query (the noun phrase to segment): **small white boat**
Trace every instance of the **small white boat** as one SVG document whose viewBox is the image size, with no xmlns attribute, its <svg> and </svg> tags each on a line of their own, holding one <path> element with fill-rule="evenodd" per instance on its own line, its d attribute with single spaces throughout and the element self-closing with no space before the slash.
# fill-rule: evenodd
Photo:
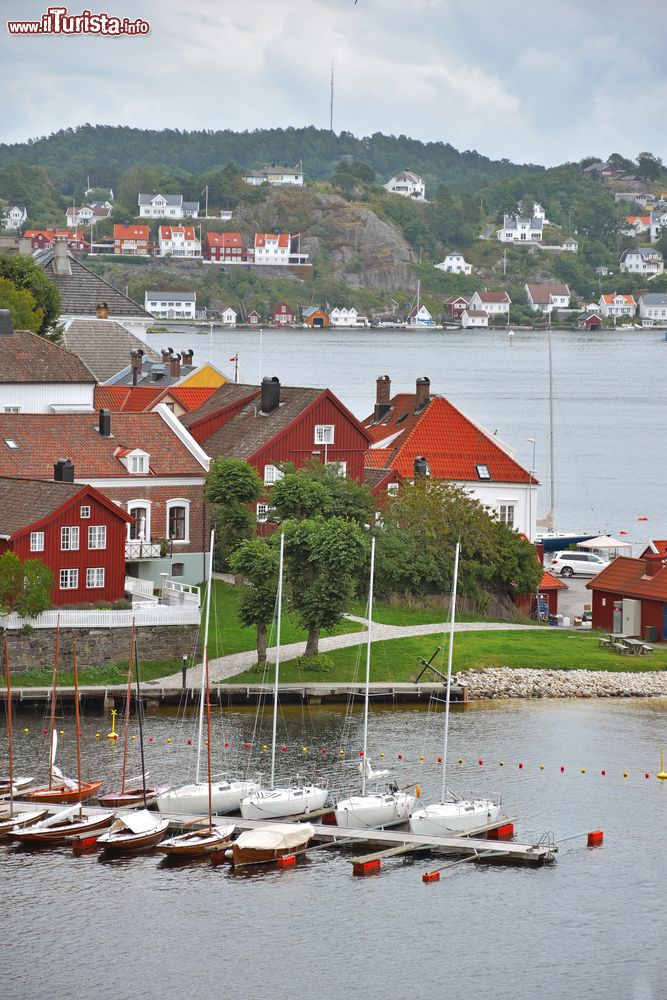
<svg viewBox="0 0 667 1000">
<path fill-rule="evenodd" d="M 155 801 L 160 812 L 164 814 L 187 815 L 195 815 L 208 812 L 209 804 L 209 788 L 208 783 L 199 782 L 173 789 L 156 796 Z M 249 780 L 226 779 L 211 783 L 211 805 L 213 814 L 223 814 L 237 810 L 245 797 L 258 791 L 261 786 L 256 782 Z"/>
<path fill-rule="evenodd" d="M 4 797 L 12 794 L 16 796 L 20 795 L 35 782 L 33 777 L 14 777 L 11 783 L 9 777 L 3 775 L 0 779 L 0 797 Z"/>
<path fill-rule="evenodd" d="M 322 808 L 326 803 L 328 796 L 328 789 L 314 784 L 261 789 L 252 793 L 241 801 L 240 807 L 242 818 L 251 820 L 272 819 L 303 815 Z"/>
<path fill-rule="evenodd" d="M 213 825 L 208 825 L 204 820 L 204 824 L 163 841 L 158 846 L 158 851 L 175 858 L 187 858 L 205 855 L 212 851 L 221 850 L 229 845 L 235 829 L 233 824 L 220 827 Z"/>
<path fill-rule="evenodd" d="M 124 853 L 146 849 L 156 846 L 166 833 L 169 821 L 158 817 L 144 809 L 137 812 L 130 812 L 116 817 L 108 831 L 100 836 L 97 842 L 100 847 L 111 853 Z"/>
<path fill-rule="evenodd" d="M 310 823 L 296 824 L 274 824 L 242 833 L 232 845 L 232 856 L 235 865 L 266 863 L 302 850 L 306 847 L 314 835 L 315 829 Z"/>
</svg>

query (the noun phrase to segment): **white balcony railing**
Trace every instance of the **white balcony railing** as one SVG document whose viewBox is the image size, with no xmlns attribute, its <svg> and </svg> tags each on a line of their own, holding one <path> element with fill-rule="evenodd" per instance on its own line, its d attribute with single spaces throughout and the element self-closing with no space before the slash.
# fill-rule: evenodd
<svg viewBox="0 0 667 1000">
<path fill-rule="evenodd" d="M 142 541 L 127 541 L 125 548 L 125 557 L 126 561 L 137 561 L 161 558 L 162 543 L 157 543 Z"/>
<path fill-rule="evenodd" d="M 124 592 L 137 596 L 158 601 L 154 596 L 154 585 L 152 580 L 145 580 L 130 576 L 125 576 Z"/>
</svg>

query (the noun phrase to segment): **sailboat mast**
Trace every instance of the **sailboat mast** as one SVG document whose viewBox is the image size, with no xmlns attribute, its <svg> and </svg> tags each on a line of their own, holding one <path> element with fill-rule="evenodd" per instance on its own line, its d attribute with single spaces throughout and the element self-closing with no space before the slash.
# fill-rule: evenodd
<svg viewBox="0 0 667 1000">
<path fill-rule="evenodd" d="M 280 542 L 279 575 L 277 601 L 276 659 L 275 665 L 273 719 L 272 730 L 271 772 L 270 787 L 274 789 L 277 724 L 278 694 L 280 659 L 281 629 L 281 618 L 283 582 L 284 548 L 284 534 L 281 533 Z"/>
<path fill-rule="evenodd" d="M 455 551 L 454 572 L 451 596 L 450 619 L 450 626 L 448 658 L 444 736 L 442 776 L 442 797 L 440 801 L 444 802 L 446 791 L 446 774 L 448 742 L 451 686 L 455 619 L 457 588 L 460 547 L 460 542 L 457 542 Z"/>
<path fill-rule="evenodd" d="M 59 616 L 58 614 L 56 627 L 54 665 L 52 692 L 51 721 L 50 730 L 50 753 L 49 776 L 49 789 L 52 789 L 52 780 L 53 766 L 55 762 L 55 755 L 53 745 L 53 741 L 55 729 L 56 693 L 57 689 L 59 646 Z"/>
<path fill-rule="evenodd" d="M 10 816 L 13 815 L 13 738 L 12 715 L 11 688 L 8 641 L 5 636 L 5 662 L 7 693 L 8 742 L 9 764 L 10 805 Z"/>
<path fill-rule="evenodd" d="M 73 639 L 73 669 L 75 709 L 76 744 L 77 754 L 77 776 L 79 795 L 81 795 L 82 778 L 81 773 L 80 736 L 79 719 L 79 703 L 78 680 L 77 658 L 76 645 L 76 636 Z M 82 801 L 80 797 L 79 802 L 79 815 L 82 815 Z"/>
<path fill-rule="evenodd" d="M 207 768 L 208 790 L 208 808 L 209 830 L 212 830 L 212 785 L 211 762 L 211 721 L 210 700 L 209 677 L 209 666 L 208 649 L 205 655 L 205 672 L 206 694 L 207 734 Z"/>
<path fill-rule="evenodd" d="M 370 684 L 371 642 L 371 634 L 373 603 L 375 552 L 376 538 L 372 535 L 371 544 L 371 553 L 368 602 L 368 626 L 366 660 L 366 669 L 364 707 L 363 744 L 362 769 L 362 796 L 366 795 L 366 779 L 368 735 L 369 696 Z"/>
<path fill-rule="evenodd" d="M 553 521 L 555 506 L 555 483 L 554 460 L 554 425 L 553 402 L 553 378 L 552 355 L 552 335 L 550 318 L 549 316 L 548 329 L 548 359 L 549 381 L 549 440 L 550 462 L 550 507 L 551 527 L 553 527 Z"/>
<path fill-rule="evenodd" d="M 122 771 L 121 794 L 124 794 L 125 790 L 126 765 L 129 733 L 130 702 L 131 698 L 131 688 L 133 669 L 133 662 L 134 640 L 135 621 L 133 618 L 131 630 L 131 640 L 129 656 L 128 675 L 128 680 L 126 698 L 125 723 L 123 754 Z"/>
<path fill-rule="evenodd" d="M 138 647 L 138 639 L 136 629 L 134 635 L 134 653 L 136 686 L 137 710 L 138 719 L 140 743 L 141 764 L 142 772 L 142 784 L 144 807 L 147 807 L 146 780 L 144 754 L 142 715 L 143 715 L 140 688 L 139 664 Z"/>
<path fill-rule="evenodd" d="M 202 680 L 198 729 L 197 754 L 195 783 L 199 785 L 200 779 L 201 753 L 203 722 L 205 703 L 206 666 L 208 650 L 211 592 L 212 586 L 215 532 L 212 528 L 210 539 L 209 568 L 206 596 L 205 617 L 203 648 Z"/>
</svg>

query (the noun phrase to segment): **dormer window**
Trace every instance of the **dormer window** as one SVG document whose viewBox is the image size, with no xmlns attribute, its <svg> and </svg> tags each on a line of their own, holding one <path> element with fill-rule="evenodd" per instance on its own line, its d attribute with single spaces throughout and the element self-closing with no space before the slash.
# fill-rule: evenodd
<svg viewBox="0 0 667 1000">
<path fill-rule="evenodd" d="M 135 449 L 124 454 L 117 454 L 117 456 L 127 469 L 131 475 L 137 475 L 148 474 L 150 463 L 150 455 L 139 449 Z"/>
<path fill-rule="evenodd" d="M 490 480 L 491 476 L 487 465 L 483 464 L 477 464 L 476 469 L 478 476 L 479 480 Z"/>
</svg>

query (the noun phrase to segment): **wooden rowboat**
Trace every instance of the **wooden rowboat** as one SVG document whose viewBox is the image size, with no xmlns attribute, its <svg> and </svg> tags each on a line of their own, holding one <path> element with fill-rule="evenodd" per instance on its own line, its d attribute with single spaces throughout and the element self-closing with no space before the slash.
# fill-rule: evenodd
<svg viewBox="0 0 667 1000">
<path fill-rule="evenodd" d="M 23 795 L 25 800 L 36 803 L 59 804 L 66 804 L 84 801 L 94 796 L 103 785 L 103 781 L 83 782 L 79 785 L 78 781 L 69 781 L 34 789 Z"/>
<path fill-rule="evenodd" d="M 295 824 L 270 824 L 242 833 L 236 841 L 232 843 L 232 854 L 234 865 L 248 865 L 265 863 L 277 860 L 280 857 L 293 854 L 304 849 L 315 834 L 314 827 L 309 823 Z"/>
<path fill-rule="evenodd" d="M 39 822 L 48 816 L 48 810 L 43 810 L 29 812 L 9 814 L 5 813 L 0 814 L 0 837 L 6 836 L 11 833 L 12 829 L 19 828 L 23 829 L 33 825 Z"/>
<path fill-rule="evenodd" d="M 144 803 L 144 790 L 142 786 L 136 787 L 129 787 L 122 791 L 110 792 L 98 797 L 98 803 L 105 808 L 122 808 Z M 154 803 L 157 796 L 165 793 L 169 790 L 169 786 L 156 786 L 154 787 L 147 787 L 145 791 L 146 800 L 145 804 L 150 805 Z"/>
<path fill-rule="evenodd" d="M 109 853 L 127 853 L 143 850 L 156 846 L 165 835 L 169 822 L 167 818 L 162 819 L 146 810 L 142 810 L 116 817 L 109 830 L 98 838 L 98 845 Z"/>
<path fill-rule="evenodd" d="M 20 828 L 16 826 L 10 831 L 9 836 L 28 846 L 55 845 L 88 836 L 94 832 L 102 830 L 111 825 L 114 817 L 112 813 L 104 813 L 92 815 L 81 812 L 81 809 L 74 806 L 53 815 L 27 828 Z"/>
<path fill-rule="evenodd" d="M 19 795 L 25 791 L 34 781 L 34 777 L 14 777 L 12 782 L 7 775 L 0 776 L 0 796 L 9 795 L 12 790 L 14 795 Z"/>
<path fill-rule="evenodd" d="M 168 856 L 176 858 L 185 858 L 203 856 L 214 850 L 222 850 L 230 844 L 235 829 L 234 825 L 219 827 L 207 825 L 199 829 L 193 829 L 163 841 L 159 845 L 158 850 Z"/>
</svg>

